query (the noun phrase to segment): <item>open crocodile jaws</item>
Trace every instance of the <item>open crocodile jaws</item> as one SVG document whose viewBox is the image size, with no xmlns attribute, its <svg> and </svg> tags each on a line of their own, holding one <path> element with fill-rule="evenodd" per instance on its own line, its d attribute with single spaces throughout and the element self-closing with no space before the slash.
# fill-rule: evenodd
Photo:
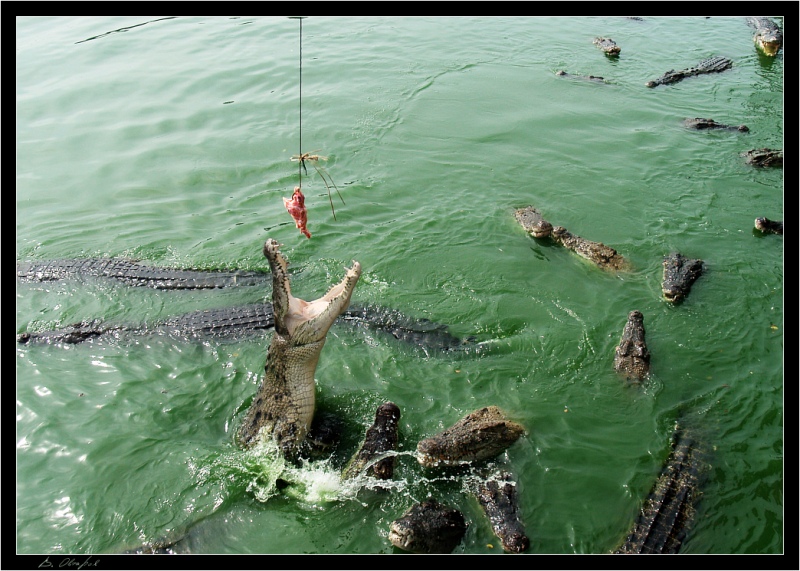
<svg viewBox="0 0 800 571">
<path fill-rule="evenodd" d="M 314 374 L 327 333 L 338 316 L 348 307 L 351 296 L 361 273 L 360 264 L 355 261 L 340 283 L 333 286 L 324 296 L 312 301 L 307 301 L 294 297 L 291 293 L 286 261 L 280 252 L 278 242 L 268 238 L 262 250 L 270 265 L 273 278 L 273 306 L 275 331 L 268 350 L 264 378 L 252 403 L 239 433 L 239 443 L 244 446 L 251 446 L 259 439 L 272 435 L 286 457 L 293 458 L 308 432 L 315 411 L 315 391 Z"/>
</svg>

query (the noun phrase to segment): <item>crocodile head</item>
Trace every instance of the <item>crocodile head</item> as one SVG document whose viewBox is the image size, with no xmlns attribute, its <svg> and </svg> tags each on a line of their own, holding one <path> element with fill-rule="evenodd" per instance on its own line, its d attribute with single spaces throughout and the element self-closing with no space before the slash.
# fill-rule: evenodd
<svg viewBox="0 0 800 571">
<path fill-rule="evenodd" d="M 287 261 L 279 251 L 280 245 L 275 239 L 269 239 L 264 244 L 263 253 L 270 263 L 273 279 L 273 307 L 276 332 L 290 340 L 295 345 L 309 344 L 324 340 L 328 331 L 338 316 L 347 309 L 350 299 L 361 273 L 361 265 L 354 260 L 352 267 L 348 269 L 342 281 L 330 288 L 325 295 L 312 301 L 305 301 L 292 295 L 287 268 Z"/>
<path fill-rule="evenodd" d="M 515 217 L 517 220 L 530 235 L 536 238 L 545 238 L 551 235 L 553 228 L 552 224 L 545 220 L 537 209 L 531 206 L 515 210 Z"/>
<path fill-rule="evenodd" d="M 698 279 L 703 271 L 703 262 L 699 259 L 690 259 L 676 252 L 673 252 L 664 257 L 663 264 L 663 270 L 662 292 L 666 300 L 673 303 L 677 303 L 683 300 L 688 294 L 694 281 Z"/>
<path fill-rule="evenodd" d="M 755 41 L 759 48 L 768 56 L 775 56 L 782 47 L 782 33 L 778 30 L 762 30 L 755 37 Z"/>
</svg>

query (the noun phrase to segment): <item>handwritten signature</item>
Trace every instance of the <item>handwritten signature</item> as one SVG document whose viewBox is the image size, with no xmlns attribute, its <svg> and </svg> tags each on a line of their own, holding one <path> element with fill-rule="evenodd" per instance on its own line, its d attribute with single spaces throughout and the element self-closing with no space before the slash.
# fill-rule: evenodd
<svg viewBox="0 0 800 571">
<path fill-rule="evenodd" d="M 93 560 L 92 556 L 88 556 L 84 559 L 69 557 L 64 557 L 56 564 L 50 561 L 49 556 L 47 556 L 43 562 L 39 564 L 38 568 L 54 568 L 52 567 L 65 568 L 78 570 L 90 567 L 98 567 L 100 561 L 99 559 Z"/>
</svg>

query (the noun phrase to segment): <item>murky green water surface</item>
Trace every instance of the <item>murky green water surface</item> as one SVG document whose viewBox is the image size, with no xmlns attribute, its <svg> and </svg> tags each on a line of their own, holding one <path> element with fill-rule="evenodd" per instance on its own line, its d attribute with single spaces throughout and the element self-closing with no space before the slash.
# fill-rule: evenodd
<svg viewBox="0 0 800 571">
<path fill-rule="evenodd" d="M 464 492 L 465 473 L 421 469 L 412 454 L 399 455 L 392 491 L 350 490 L 338 481 L 338 470 L 356 448 L 378 405 L 389 399 L 401 407 L 401 452 L 481 406 L 498 405 L 529 432 L 496 461 L 515 475 L 532 553 L 605 553 L 623 540 L 669 451 L 669 436 L 678 418 L 697 428 L 711 464 L 684 553 L 782 553 L 783 542 L 783 237 L 754 234 L 754 217 L 783 218 L 783 169 L 753 169 L 739 154 L 751 148 L 783 146 L 783 59 L 759 56 L 744 18 L 310 18 L 303 21 L 302 149 L 330 157 L 324 165 L 343 196 L 332 216 L 325 185 L 313 170 L 303 180 L 312 240 L 300 235 L 282 204 L 298 180 L 297 164 L 288 159 L 299 150 L 299 21 L 285 18 L 22 18 L 17 20 L 17 261 L 123 255 L 163 266 L 264 269 L 261 246 L 268 236 L 279 240 L 295 274 L 292 291 L 303 299 L 321 296 L 355 258 L 364 268 L 353 302 L 379 304 L 449 325 L 453 333 L 485 342 L 484 354 L 428 354 L 384 335 L 336 325 L 328 337 L 316 375 L 320 410 L 345 418 L 343 439 L 333 457 L 290 471 L 292 486 L 278 491 L 274 480 L 286 469 L 269 450 L 240 451 L 233 438 L 262 375 L 268 338 L 225 343 L 149 337 L 72 346 L 17 346 L 17 552 L 50 554 L 119 552 L 197 524 L 179 548 L 194 553 L 392 553 L 388 524 L 428 494 L 461 510 L 471 525 L 456 553 L 503 553 L 475 499 Z M 117 322 L 155 321 L 189 311 L 269 300 L 270 288 L 250 287 L 200 292 L 159 291 L 96 281 L 17 284 L 16 332 L 54 328 L 92 317 Z M 578 235 L 610 245 L 632 262 L 633 272 L 606 274 L 563 248 L 529 238 L 513 218 L 513 209 L 529 204 Z M 611 364 L 627 315 L 633 308 L 643 311 L 653 375 L 642 387 L 623 384 Z M 705 261 L 706 270 L 684 303 L 673 307 L 660 297 L 662 257 L 672 249 Z M 733 59 L 733 69 L 649 90 L 643 83 L 716 54 Z M 750 126 L 750 133 L 689 131 L 680 122 L 690 116 Z M 608 59 L 591 41 L 601 35 L 612 37 L 623 48 L 619 59 Z M 556 77 L 558 70 L 606 77 L 607 85 Z"/>
</svg>

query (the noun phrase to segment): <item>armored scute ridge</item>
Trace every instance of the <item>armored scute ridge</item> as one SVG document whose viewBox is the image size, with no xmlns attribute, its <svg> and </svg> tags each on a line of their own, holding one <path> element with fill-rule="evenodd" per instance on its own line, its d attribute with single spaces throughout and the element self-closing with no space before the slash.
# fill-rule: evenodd
<svg viewBox="0 0 800 571">
<path fill-rule="evenodd" d="M 594 263 L 602 269 L 612 271 L 621 271 L 629 269 L 629 263 L 616 250 L 602 243 L 588 240 L 573 234 L 561 226 L 557 226 L 553 228 L 551 236 L 555 242 L 573 251 L 580 256 Z"/>
<path fill-rule="evenodd" d="M 726 58 L 719 56 L 715 56 L 700 61 L 696 66 L 679 71 L 671 70 L 667 72 L 658 79 L 646 82 L 646 86 L 651 88 L 656 86 L 676 83 L 688 77 L 704 74 L 721 72 L 732 67 L 732 61 Z"/>
<path fill-rule="evenodd" d="M 561 226 L 554 227 L 551 223 L 545 220 L 537 209 L 531 206 L 515 209 L 514 216 L 527 233 L 535 238 L 543 238 L 550 237 L 554 242 L 563 246 L 595 264 L 602 269 L 609 271 L 624 271 L 630 268 L 628 261 L 614 249 L 599 242 L 594 242 L 573 234 Z"/>
<path fill-rule="evenodd" d="M 62 280 L 72 278 L 107 278 L 121 282 L 127 285 L 169 290 L 192 289 L 212 289 L 236 286 L 262 285 L 268 282 L 269 273 L 254 271 L 213 271 L 169 268 L 150 266 L 131 260 L 115 258 L 85 258 L 83 259 L 67 259 L 31 262 L 17 262 L 17 277 L 22 282 L 38 282 Z"/>
<path fill-rule="evenodd" d="M 87 320 L 54 330 L 37 332 L 25 332 L 18 335 L 16 340 L 21 344 L 75 344 L 91 341 L 109 339 L 122 339 L 131 336 L 166 334 L 178 339 L 187 339 L 228 341 L 265 335 L 275 327 L 272 303 L 262 303 L 233 307 L 196 311 L 174 317 L 152 324 L 130 324 L 108 323 L 99 319 Z M 453 336 L 446 325 L 423 319 L 412 318 L 394 309 L 371 305 L 348 307 L 337 322 L 380 332 L 418 348 L 427 353 L 457 351 L 480 350 L 480 345 L 471 337 L 463 339 Z"/>
<path fill-rule="evenodd" d="M 677 427 L 672 438 L 672 450 L 633 527 L 625 541 L 614 553 L 621 554 L 671 554 L 678 553 L 694 518 L 696 503 L 700 496 L 699 483 L 704 466 L 704 462 L 693 438 Z"/>
</svg>

